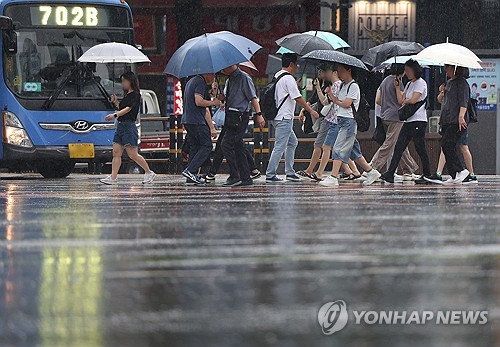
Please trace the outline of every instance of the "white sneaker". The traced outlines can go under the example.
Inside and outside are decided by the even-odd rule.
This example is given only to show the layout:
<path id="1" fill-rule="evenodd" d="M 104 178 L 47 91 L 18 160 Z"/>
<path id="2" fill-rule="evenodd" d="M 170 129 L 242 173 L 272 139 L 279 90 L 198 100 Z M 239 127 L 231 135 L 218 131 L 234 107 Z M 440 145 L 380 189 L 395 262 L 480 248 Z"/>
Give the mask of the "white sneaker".
<path id="1" fill-rule="evenodd" d="M 319 185 L 326 187 L 337 187 L 339 186 L 339 182 L 337 178 L 330 175 L 328 177 L 319 182 Z"/>
<path id="2" fill-rule="evenodd" d="M 453 178 L 449 178 L 448 180 L 442 182 L 441 184 L 444 185 L 451 185 L 455 184 L 455 180 Z"/>
<path id="3" fill-rule="evenodd" d="M 394 177 L 394 181 L 396 182 L 400 182 L 404 181 L 404 177 L 401 175 L 395 174 Z"/>
<path id="4" fill-rule="evenodd" d="M 415 174 L 404 174 L 403 177 L 403 181 L 414 181 L 420 179 L 420 176 L 419 176 Z"/>
<path id="5" fill-rule="evenodd" d="M 381 174 L 375 169 L 373 169 L 367 173 L 367 178 L 363 183 L 364 186 L 367 186 L 372 184 L 376 181 L 381 177 Z"/>
<path id="6" fill-rule="evenodd" d="M 156 174 L 152 171 L 148 172 L 150 173 L 145 173 L 144 176 L 142 183 L 145 184 L 152 184 L 156 177 Z"/>
<path id="7" fill-rule="evenodd" d="M 470 172 L 466 169 L 465 169 L 460 172 L 456 174 L 456 178 L 455 178 L 453 183 L 456 184 L 462 184 L 463 181 L 469 176 Z"/>
<path id="8" fill-rule="evenodd" d="M 107 185 L 116 185 L 118 184 L 118 180 L 117 179 L 113 179 L 112 180 L 111 175 L 110 175 L 103 179 L 100 179 L 100 182 Z"/>

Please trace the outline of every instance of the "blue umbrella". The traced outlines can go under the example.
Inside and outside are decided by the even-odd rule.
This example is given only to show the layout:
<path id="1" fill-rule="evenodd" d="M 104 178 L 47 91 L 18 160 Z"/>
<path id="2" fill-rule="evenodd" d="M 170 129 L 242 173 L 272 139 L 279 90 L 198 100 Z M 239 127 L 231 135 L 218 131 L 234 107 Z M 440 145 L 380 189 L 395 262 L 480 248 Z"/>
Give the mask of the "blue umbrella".
<path id="1" fill-rule="evenodd" d="M 215 73 L 229 66 L 248 61 L 258 50 L 263 47 L 246 38 L 228 31 L 220 31 L 222 32 L 209 33 L 190 39 L 175 52 L 169 61 L 165 69 L 164 73 L 172 75 L 178 78 L 207 73 Z"/>
<path id="2" fill-rule="evenodd" d="M 276 41 L 278 45 L 284 41 L 284 40 L 289 38 L 293 36 L 302 35 L 314 36 L 321 39 L 325 41 L 332 46 L 332 49 L 337 49 L 350 48 L 350 45 L 340 37 L 330 32 L 320 31 L 316 31 L 312 30 L 307 32 L 301 33 L 297 33 L 288 35 Z M 290 53 L 294 52 L 284 47 L 280 47 L 280 49 L 275 53 L 279 54 Z"/>

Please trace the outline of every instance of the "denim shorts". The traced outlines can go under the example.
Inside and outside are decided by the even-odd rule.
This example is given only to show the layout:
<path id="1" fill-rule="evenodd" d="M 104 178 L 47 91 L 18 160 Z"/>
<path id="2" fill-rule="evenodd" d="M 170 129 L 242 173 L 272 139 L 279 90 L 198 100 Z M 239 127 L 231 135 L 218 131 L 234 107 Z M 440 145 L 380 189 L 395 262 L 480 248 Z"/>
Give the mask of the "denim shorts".
<path id="1" fill-rule="evenodd" d="M 139 139 L 138 130 L 135 122 L 123 121 L 118 123 L 114 137 L 113 142 L 120 145 L 125 147 L 125 146 L 129 145 L 133 147 L 137 147 Z"/>
<path id="2" fill-rule="evenodd" d="M 468 138 L 469 140 L 468 134 L 468 130 L 466 129 L 463 134 L 459 139 L 457 143 L 458 146 L 463 145 L 468 145 Z"/>
<path id="3" fill-rule="evenodd" d="M 345 163 L 349 163 L 349 159 L 356 160 L 362 157 L 362 155 L 359 142 L 356 138 L 357 130 L 357 126 L 356 122 L 354 118 L 338 117 L 338 133 L 337 138 L 333 147 L 332 158 L 335 160 L 339 160 Z"/>
<path id="4" fill-rule="evenodd" d="M 329 147 L 333 147 L 335 144 L 338 135 L 339 129 L 338 124 L 336 124 L 326 121 L 328 125 L 328 131 L 326 137 L 324 141 L 324 145 Z"/>

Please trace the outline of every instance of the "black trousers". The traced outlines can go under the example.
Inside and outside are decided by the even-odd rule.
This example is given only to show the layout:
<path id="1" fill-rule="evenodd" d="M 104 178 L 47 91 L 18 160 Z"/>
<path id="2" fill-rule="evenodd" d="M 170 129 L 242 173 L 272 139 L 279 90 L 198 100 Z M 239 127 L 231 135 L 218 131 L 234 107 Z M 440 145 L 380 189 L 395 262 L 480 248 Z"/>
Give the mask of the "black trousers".
<path id="1" fill-rule="evenodd" d="M 222 164 L 224 158 L 224 154 L 222 148 L 222 141 L 226 132 L 225 128 L 223 127 L 219 135 L 216 145 L 211 166 L 208 172 L 214 175 L 218 173 Z M 245 153 L 250 171 L 254 171 L 258 169 L 253 156 L 251 152 L 250 148 L 245 146 Z"/>
<path id="2" fill-rule="evenodd" d="M 402 156 L 409 143 L 413 140 L 417 152 L 420 157 L 422 163 L 424 176 L 430 177 L 431 175 L 430 165 L 425 143 L 425 138 L 427 126 L 427 122 L 422 122 L 419 121 L 415 122 L 409 122 L 404 124 L 402 128 L 395 147 L 393 156 L 387 173 L 394 176 Z"/>
<path id="3" fill-rule="evenodd" d="M 250 180 L 250 170 L 245 152 L 243 137 L 247 129 L 249 121 L 249 112 L 243 113 L 226 110 L 225 126 L 224 127 L 225 132 L 222 141 L 222 151 L 226 159 L 230 169 L 230 178 L 245 180 Z"/>
<path id="4" fill-rule="evenodd" d="M 443 125 L 442 130 L 441 147 L 446 159 L 446 165 L 448 172 L 452 178 L 455 178 L 457 173 L 462 171 L 464 168 L 460 159 L 457 152 L 457 145 L 459 140 L 464 133 L 465 130 L 459 130 L 459 124 L 450 124 L 448 125 Z"/>

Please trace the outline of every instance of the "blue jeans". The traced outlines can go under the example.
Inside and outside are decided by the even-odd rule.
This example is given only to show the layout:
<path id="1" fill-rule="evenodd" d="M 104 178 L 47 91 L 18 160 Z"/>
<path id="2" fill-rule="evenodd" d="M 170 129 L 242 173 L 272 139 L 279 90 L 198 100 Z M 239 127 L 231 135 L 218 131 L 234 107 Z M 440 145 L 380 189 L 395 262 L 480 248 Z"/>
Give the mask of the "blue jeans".
<path id="1" fill-rule="evenodd" d="M 187 169 L 191 174 L 197 175 L 200 168 L 207 159 L 209 159 L 212 149 L 212 143 L 210 129 L 206 124 L 201 125 L 191 124 L 184 124 L 185 130 L 186 128 L 190 147 L 189 148 L 189 157 Z"/>
<path id="2" fill-rule="evenodd" d="M 266 173 L 266 178 L 271 178 L 277 175 L 277 170 L 281 159 L 285 154 L 285 171 L 286 175 L 295 175 L 294 162 L 295 151 L 298 144 L 297 138 L 293 130 L 293 120 L 272 120 L 268 122 L 275 130 L 275 143 L 271 154 Z"/>
<path id="3" fill-rule="evenodd" d="M 349 163 L 349 159 L 356 160 L 363 156 L 361 152 L 360 145 L 356 138 L 357 130 L 357 125 L 355 119 L 351 118 L 342 117 L 338 117 L 338 126 L 339 130 L 338 135 L 333 148 L 332 156 L 333 160 L 339 160 L 345 163 Z"/>

